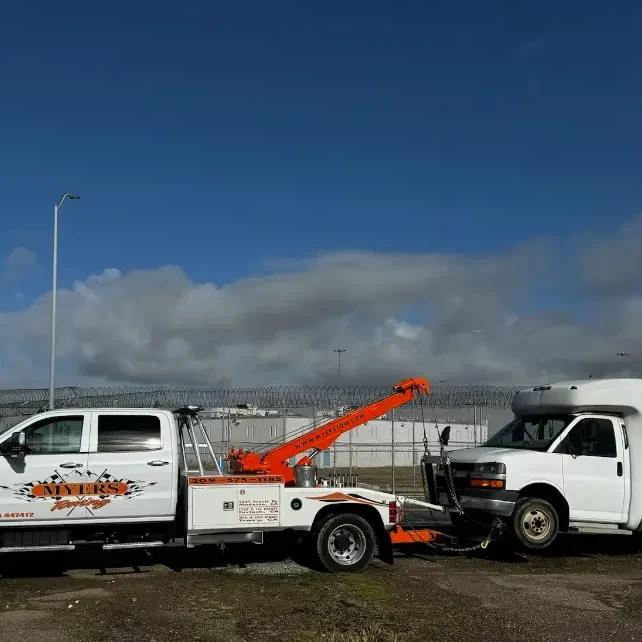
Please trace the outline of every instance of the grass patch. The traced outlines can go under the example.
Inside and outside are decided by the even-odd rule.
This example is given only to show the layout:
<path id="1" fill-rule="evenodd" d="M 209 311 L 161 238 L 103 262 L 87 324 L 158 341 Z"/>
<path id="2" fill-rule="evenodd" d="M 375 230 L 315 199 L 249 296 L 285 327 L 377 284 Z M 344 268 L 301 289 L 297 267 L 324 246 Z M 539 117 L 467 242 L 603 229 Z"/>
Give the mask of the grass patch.
<path id="1" fill-rule="evenodd" d="M 349 632 L 334 630 L 328 633 L 310 632 L 298 632 L 289 638 L 289 642 L 319 642 L 319 640 L 330 642 L 398 642 L 400 639 L 397 634 L 380 626 L 367 626 L 357 631 Z"/>
<path id="2" fill-rule="evenodd" d="M 332 642 L 395 642 L 399 639 L 396 634 L 379 627 L 369 627 L 360 632 L 352 633 L 332 633 L 327 639 Z"/>
<path id="3" fill-rule="evenodd" d="M 367 602 L 378 602 L 386 599 L 387 591 L 386 586 L 375 577 L 365 574 L 349 575 L 345 585 L 346 593 L 360 601 Z"/>

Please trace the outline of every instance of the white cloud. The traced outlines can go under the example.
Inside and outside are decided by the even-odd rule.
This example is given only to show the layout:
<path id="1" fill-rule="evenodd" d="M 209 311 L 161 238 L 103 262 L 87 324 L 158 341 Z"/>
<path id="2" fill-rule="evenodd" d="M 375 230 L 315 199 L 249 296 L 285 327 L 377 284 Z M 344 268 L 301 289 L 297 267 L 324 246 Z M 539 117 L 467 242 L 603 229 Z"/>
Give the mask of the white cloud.
<path id="1" fill-rule="evenodd" d="M 531 383 L 544 380 L 619 374 L 621 365 L 614 353 L 622 349 L 632 354 L 628 362 L 634 373 L 642 376 L 642 318 L 642 295 L 634 275 L 642 273 L 641 254 L 628 249 L 642 243 L 642 230 L 633 223 L 612 239 L 583 243 L 580 255 L 560 255 L 547 240 L 524 244 L 503 253 L 486 255 L 390 254 L 355 252 L 325 255 L 302 262 L 289 262 L 284 270 L 224 285 L 192 282 L 179 267 L 169 266 L 123 274 L 114 268 L 75 283 L 72 289 L 59 291 L 58 361 L 70 384 L 97 381 L 215 386 L 243 386 L 336 382 L 337 364 L 332 348 L 347 348 L 341 359 L 343 383 L 385 383 L 413 375 L 464 383 Z M 30 371 L 33 385 L 45 385 L 48 360 L 50 294 L 18 313 L 0 315 L 0 362 L 20 362 L 21 383 Z M 543 290 L 549 295 L 574 293 L 583 298 L 584 316 L 577 320 L 569 306 L 538 308 L 532 298 Z M 604 258 L 620 254 L 626 258 L 624 267 Z"/>
<path id="2" fill-rule="evenodd" d="M 16 282 L 23 278 L 33 271 L 37 266 L 37 257 L 32 251 L 24 247 L 18 247 L 2 258 L 1 273 L 1 278 L 4 283 L 11 283 Z"/>

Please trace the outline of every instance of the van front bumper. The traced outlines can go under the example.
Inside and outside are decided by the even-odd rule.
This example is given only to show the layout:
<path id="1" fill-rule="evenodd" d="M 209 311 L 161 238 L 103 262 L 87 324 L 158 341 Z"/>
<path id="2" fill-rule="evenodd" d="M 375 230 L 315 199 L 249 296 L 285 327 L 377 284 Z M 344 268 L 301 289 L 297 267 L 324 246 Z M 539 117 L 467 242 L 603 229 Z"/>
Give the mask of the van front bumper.
<path id="1" fill-rule="evenodd" d="M 516 502 L 518 498 L 517 492 L 511 491 L 501 491 L 489 489 L 467 489 L 458 493 L 458 501 L 464 511 L 472 511 L 507 517 L 511 516 Z M 439 503 L 444 506 L 454 507 L 450 501 L 447 494 L 443 492 L 439 494 Z"/>

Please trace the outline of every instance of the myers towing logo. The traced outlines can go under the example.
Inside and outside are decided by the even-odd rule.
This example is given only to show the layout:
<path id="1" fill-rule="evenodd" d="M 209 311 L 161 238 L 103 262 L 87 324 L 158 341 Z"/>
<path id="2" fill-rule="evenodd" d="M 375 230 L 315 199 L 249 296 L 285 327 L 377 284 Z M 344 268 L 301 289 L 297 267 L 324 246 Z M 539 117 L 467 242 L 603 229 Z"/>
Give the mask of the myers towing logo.
<path id="1" fill-rule="evenodd" d="M 80 482 L 73 480 L 73 476 L 86 476 L 76 470 L 65 475 L 56 471 L 46 480 L 17 484 L 13 487 L 0 486 L 0 489 L 13 490 L 14 495 L 27 502 L 51 502 L 51 511 L 67 510 L 70 514 L 77 508 L 86 508 L 93 514 L 94 510 L 100 509 L 109 504 L 114 500 L 125 500 L 134 498 L 144 494 L 145 490 L 158 482 L 137 481 L 125 478 L 118 479 L 105 470 L 98 475 L 88 471 L 86 475 L 87 479 Z"/>
<path id="2" fill-rule="evenodd" d="M 124 496 L 130 487 L 122 481 L 113 482 L 65 483 L 53 483 L 37 484 L 32 488 L 31 493 L 35 498 L 50 498 L 56 500 L 50 511 L 81 507 L 87 507 L 95 509 L 99 509 L 110 503 L 113 497 Z"/>

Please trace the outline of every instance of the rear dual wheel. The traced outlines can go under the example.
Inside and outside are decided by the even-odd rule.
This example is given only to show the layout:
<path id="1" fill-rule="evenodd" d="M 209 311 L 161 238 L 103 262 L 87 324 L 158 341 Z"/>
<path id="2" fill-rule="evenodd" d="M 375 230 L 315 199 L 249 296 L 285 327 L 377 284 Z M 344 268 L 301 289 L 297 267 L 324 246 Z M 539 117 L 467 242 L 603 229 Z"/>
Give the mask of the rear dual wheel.
<path id="1" fill-rule="evenodd" d="M 359 515 L 351 513 L 342 513 L 330 516 L 322 522 L 318 528 L 314 541 L 316 557 L 325 570 L 332 572 L 359 572 L 369 565 L 373 559 L 376 537 L 372 526 L 366 519 Z"/>

